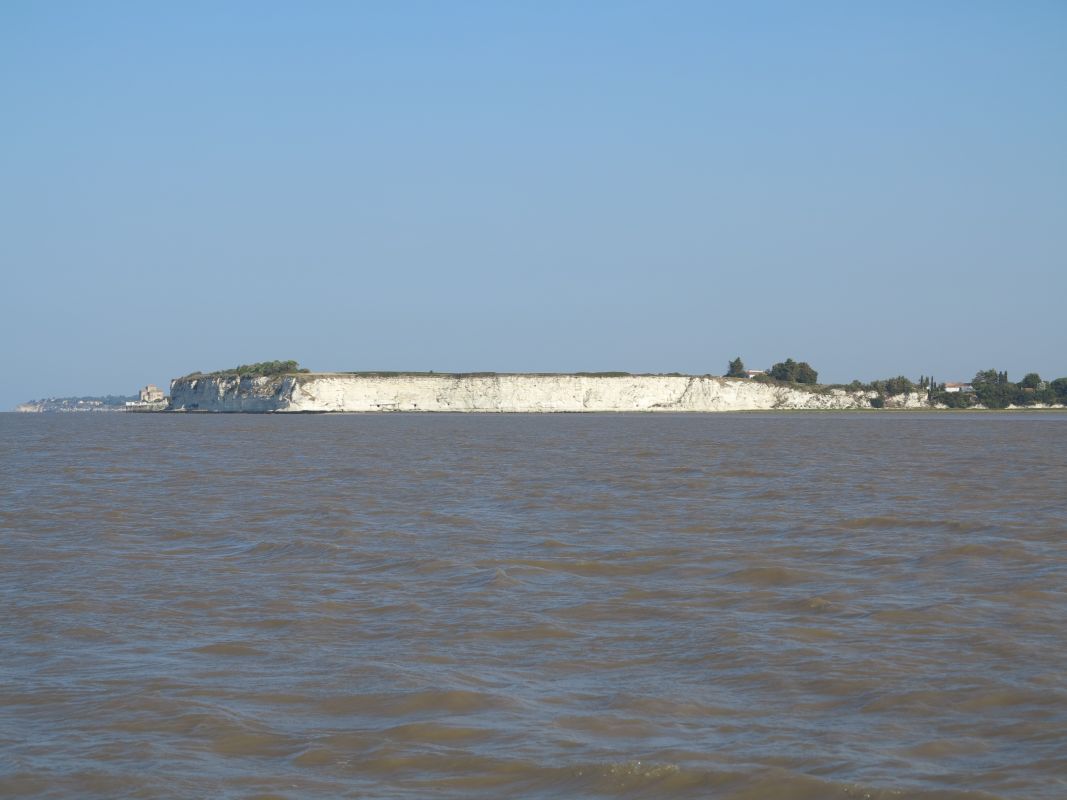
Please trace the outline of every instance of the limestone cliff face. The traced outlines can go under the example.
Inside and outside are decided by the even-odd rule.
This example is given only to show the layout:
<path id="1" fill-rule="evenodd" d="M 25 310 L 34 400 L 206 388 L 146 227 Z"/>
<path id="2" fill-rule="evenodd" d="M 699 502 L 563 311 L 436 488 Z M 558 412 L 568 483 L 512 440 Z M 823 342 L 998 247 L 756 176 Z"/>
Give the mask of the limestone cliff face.
<path id="1" fill-rule="evenodd" d="M 932 407 L 924 391 L 893 396 L 886 398 L 885 405 L 886 408 L 900 409 L 927 409 Z M 868 397 L 874 396 L 874 393 L 861 393 Z"/>
<path id="2" fill-rule="evenodd" d="M 171 380 L 170 410 L 180 411 L 245 412 L 272 412 L 293 410 L 289 406 L 296 380 L 295 376 L 275 377 L 239 378 L 235 376 L 218 377 L 188 377 Z"/>
<path id="3" fill-rule="evenodd" d="M 270 378 L 200 377 L 176 379 L 171 385 L 171 409 L 179 411 L 256 412 L 373 412 L 396 411 L 472 412 L 698 412 L 785 409 L 869 409 L 871 393 L 829 389 L 809 390 L 765 384 L 748 380 L 690 376 L 601 376 L 521 374 L 480 376 L 422 375 L 377 376 L 336 373 L 319 373 Z M 891 399 L 886 406 L 914 408 L 928 407 L 923 396 L 910 395 Z"/>

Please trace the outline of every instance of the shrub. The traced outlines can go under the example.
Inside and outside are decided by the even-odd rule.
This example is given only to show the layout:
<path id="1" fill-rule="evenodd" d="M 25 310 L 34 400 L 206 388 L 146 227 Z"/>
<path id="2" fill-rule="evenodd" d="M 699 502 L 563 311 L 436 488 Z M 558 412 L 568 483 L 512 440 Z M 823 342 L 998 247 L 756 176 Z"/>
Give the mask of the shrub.
<path id="1" fill-rule="evenodd" d="M 932 403 L 944 405 L 949 408 L 970 408 L 975 404 L 974 395 L 957 392 L 946 392 L 942 390 L 941 391 L 933 392 L 930 399 Z"/>
<path id="2" fill-rule="evenodd" d="M 746 377 L 747 375 L 743 361 L 739 355 L 737 358 L 729 362 L 728 367 L 728 371 L 725 377 Z"/>
<path id="3" fill-rule="evenodd" d="M 266 377 L 297 373 L 306 373 L 310 371 L 300 367 L 297 361 L 293 360 L 280 361 L 276 360 L 250 364 L 240 365 L 231 369 L 221 370 L 211 373 L 212 376 L 220 376 L 235 375 L 239 377 Z"/>
<path id="4" fill-rule="evenodd" d="M 1054 395 L 1059 403 L 1067 403 L 1067 377 L 1064 377 L 1053 380 L 1049 385 L 1049 389 L 1053 391 Z"/>
<path id="5" fill-rule="evenodd" d="M 773 365 L 769 373 L 772 378 L 782 381 L 809 384 L 817 384 L 817 372 L 806 362 L 796 362 L 791 358 L 787 358 L 784 362 L 780 362 Z"/>

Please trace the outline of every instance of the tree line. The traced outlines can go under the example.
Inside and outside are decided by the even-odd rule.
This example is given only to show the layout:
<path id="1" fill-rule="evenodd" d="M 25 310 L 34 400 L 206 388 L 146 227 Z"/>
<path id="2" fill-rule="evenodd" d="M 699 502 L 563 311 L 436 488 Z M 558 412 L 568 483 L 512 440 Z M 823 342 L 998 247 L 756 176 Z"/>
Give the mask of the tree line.
<path id="1" fill-rule="evenodd" d="M 765 380 L 770 379 L 787 382 L 806 384 L 817 384 L 818 373 L 806 362 L 797 362 L 788 357 L 785 361 L 774 364 L 771 368 L 753 377 L 758 380 Z M 729 362 L 726 377 L 748 377 L 748 373 L 740 356 Z"/>
<path id="2" fill-rule="evenodd" d="M 307 373 L 311 370 L 301 367 L 296 360 L 275 360 L 242 365 L 229 369 L 218 370 L 210 373 L 195 372 L 185 377 L 190 378 L 199 376 L 214 377 L 236 376 L 241 377 L 270 377 L 288 374 L 301 373 Z"/>
<path id="3" fill-rule="evenodd" d="M 970 382 L 972 391 L 949 391 L 945 382 L 939 383 L 931 376 L 921 376 L 917 382 L 902 375 L 868 382 L 856 380 L 840 387 L 853 391 L 876 392 L 871 401 L 873 407 L 883 407 L 886 398 L 900 395 L 925 393 L 929 402 L 953 408 L 968 408 L 980 405 L 986 408 L 996 409 L 1017 406 L 1067 404 L 1067 377 L 1046 381 L 1037 373 L 1028 373 L 1018 382 L 1010 382 L 1007 371 L 991 369 L 978 372 Z M 817 372 L 806 362 L 796 362 L 790 357 L 761 373 L 753 376 L 753 380 L 774 381 L 802 384 L 817 384 Z M 748 373 L 740 356 L 728 362 L 726 377 L 745 378 Z"/>
<path id="4" fill-rule="evenodd" d="M 1048 381 L 1043 380 L 1038 373 L 1028 373 L 1018 382 L 1011 382 L 1006 371 L 990 369 L 977 372 L 971 382 L 972 392 L 945 392 L 945 384 L 935 385 L 930 389 L 930 398 L 932 402 L 940 403 L 952 408 L 968 408 L 979 404 L 987 408 L 997 409 L 1012 406 L 1026 406 L 1060 404 L 1067 404 L 1067 376 Z"/>

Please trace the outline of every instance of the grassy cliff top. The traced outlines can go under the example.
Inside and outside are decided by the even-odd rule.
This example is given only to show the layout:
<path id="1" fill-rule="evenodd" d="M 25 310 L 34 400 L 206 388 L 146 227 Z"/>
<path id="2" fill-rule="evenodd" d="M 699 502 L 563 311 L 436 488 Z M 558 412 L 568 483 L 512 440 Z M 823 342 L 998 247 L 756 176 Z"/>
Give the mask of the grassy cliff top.
<path id="1" fill-rule="evenodd" d="M 204 373 L 199 371 L 183 376 L 179 380 L 205 377 L 209 378 L 226 377 L 270 377 L 294 374 L 306 374 L 310 372 L 308 369 L 302 368 L 296 360 L 286 360 L 284 361 L 272 361 L 241 365 L 233 368 Z"/>

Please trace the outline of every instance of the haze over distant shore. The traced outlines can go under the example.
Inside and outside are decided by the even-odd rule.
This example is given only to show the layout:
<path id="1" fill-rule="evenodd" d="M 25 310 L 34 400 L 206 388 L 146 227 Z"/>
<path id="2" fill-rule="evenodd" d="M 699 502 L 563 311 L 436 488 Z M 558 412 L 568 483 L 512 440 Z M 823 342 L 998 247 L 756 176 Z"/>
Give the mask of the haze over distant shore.
<path id="1" fill-rule="evenodd" d="M 310 372 L 294 360 L 261 362 L 208 373 L 196 372 L 170 381 L 170 397 L 151 384 L 141 389 L 138 398 L 54 398 L 21 404 L 16 410 L 26 412 L 67 411 L 147 411 L 251 413 L 393 412 L 558 412 L 822 410 L 974 408 L 1060 408 L 1067 404 L 1067 377 L 1045 382 L 1034 372 L 1013 384 L 1005 371 L 988 370 L 976 374 L 971 383 L 939 383 L 927 375 L 913 381 L 903 376 L 863 383 L 857 380 L 847 385 L 818 385 L 818 373 L 807 363 L 787 359 L 765 370 L 746 370 L 740 357 L 729 362 L 727 375 L 637 374 L 622 372 L 538 373 L 450 373 L 383 371 L 361 372 Z"/>

